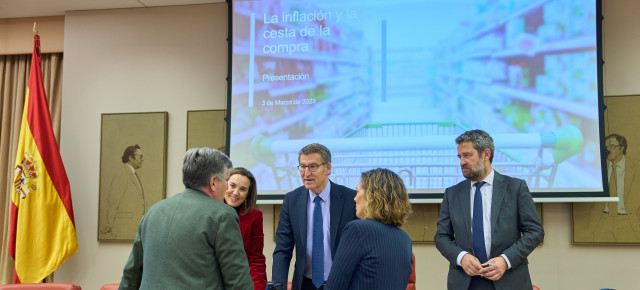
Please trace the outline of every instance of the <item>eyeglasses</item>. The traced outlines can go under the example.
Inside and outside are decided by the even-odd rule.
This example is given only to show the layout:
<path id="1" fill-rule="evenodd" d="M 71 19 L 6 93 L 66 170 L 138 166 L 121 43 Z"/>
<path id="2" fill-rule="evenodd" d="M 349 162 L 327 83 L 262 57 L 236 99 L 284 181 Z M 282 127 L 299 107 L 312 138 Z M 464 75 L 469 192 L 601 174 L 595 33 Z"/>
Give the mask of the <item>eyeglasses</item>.
<path id="1" fill-rule="evenodd" d="M 319 164 L 313 164 L 306 166 L 308 165 L 298 165 L 297 168 L 298 168 L 300 172 L 304 172 L 308 169 L 311 172 L 316 172 L 319 168 L 321 166 L 326 164 L 327 163 L 323 163 Z"/>
<path id="2" fill-rule="evenodd" d="M 608 146 L 607 144 L 607 149 L 612 150 L 616 148 L 616 147 L 620 147 L 620 145 L 609 144 Z"/>

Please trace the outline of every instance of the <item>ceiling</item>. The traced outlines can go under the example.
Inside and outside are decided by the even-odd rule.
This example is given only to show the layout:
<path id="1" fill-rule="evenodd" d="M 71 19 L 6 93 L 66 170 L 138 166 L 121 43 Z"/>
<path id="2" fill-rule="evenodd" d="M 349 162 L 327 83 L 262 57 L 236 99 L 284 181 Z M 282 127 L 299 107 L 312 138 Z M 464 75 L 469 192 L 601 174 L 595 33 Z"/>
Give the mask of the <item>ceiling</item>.
<path id="1" fill-rule="evenodd" d="M 17 18 L 30 17 L 51 16 L 64 15 L 66 11 L 87 10 L 114 9 L 125 8 L 138 8 L 167 6 L 218 3 L 226 2 L 223 0 L 0 0 L 0 19 L 7 18 Z"/>

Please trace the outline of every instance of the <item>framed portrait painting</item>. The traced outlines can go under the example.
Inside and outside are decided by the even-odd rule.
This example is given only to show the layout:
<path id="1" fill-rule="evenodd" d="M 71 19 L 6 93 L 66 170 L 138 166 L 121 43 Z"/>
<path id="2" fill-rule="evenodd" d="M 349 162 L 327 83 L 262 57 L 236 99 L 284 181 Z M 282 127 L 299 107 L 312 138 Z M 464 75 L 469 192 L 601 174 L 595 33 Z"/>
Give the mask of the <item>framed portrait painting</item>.
<path id="1" fill-rule="evenodd" d="M 640 117 L 637 113 L 637 109 L 640 105 L 640 96 L 609 96 L 604 98 L 607 108 L 605 112 L 605 143 L 607 150 L 605 170 L 606 170 L 610 196 L 619 198 L 619 202 L 606 202 L 572 203 L 572 241 L 576 244 L 640 245 L 640 133 L 637 129 L 636 124 L 640 123 Z"/>
<path id="2" fill-rule="evenodd" d="M 226 123 L 225 119 L 226 115 L 226 110 L 200 110 L 196 111 L 187 111 L 187 149 L 195 147 L 208 147 L 219 150 L 226 153 Z"/>
<path id="3" fill-rule="evenodd" d="M 100 175 L 99 196 L 98 241 L 132 241 L 135 237 L 139 223 L 146 209 L 157 202 L 165 198 L 168 112 L 151 112 L 149 113 L 128 113 L 102 114 L 101 119 Z"/>

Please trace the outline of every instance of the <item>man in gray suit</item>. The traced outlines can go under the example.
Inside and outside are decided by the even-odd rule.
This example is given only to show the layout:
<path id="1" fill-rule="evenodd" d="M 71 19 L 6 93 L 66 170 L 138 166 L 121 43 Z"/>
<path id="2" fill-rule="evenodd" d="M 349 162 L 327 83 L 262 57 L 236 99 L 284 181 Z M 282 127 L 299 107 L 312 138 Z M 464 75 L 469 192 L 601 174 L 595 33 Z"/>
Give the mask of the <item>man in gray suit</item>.
<path id="1" fill-rule="evenodd" d="M 456 138 L 458 155 L 463 175 L 467 179 L 445 190 L 435 237 L 436 247 L 450 263 L 447 284 L 449 289 L 531 289 L 532 285 L 529 273 L 527 257 L 543 239 L 544 231 L 536 211 L 534 203 L 525 181 L 500 174 L 492 169 L 491 164 L 494 154 L 493 140 L 485 131 L 473 130 L 464 133 Z"/>
<path id="2" fill-rule="evenodd" d="M 239 218 L 234 209 L 222 202 L 227 186 L 227 181 L 232 164 L 226 155 L 217 150 L 205 147 L 188 149 L 183 162 L 183 182 L 186 187 L 185 191 L 155 204 L 147 210 L 140 223 L 130 256 L 124 268 L 120 285 L 121 289 L 254 289 L 239 227 Z"/>

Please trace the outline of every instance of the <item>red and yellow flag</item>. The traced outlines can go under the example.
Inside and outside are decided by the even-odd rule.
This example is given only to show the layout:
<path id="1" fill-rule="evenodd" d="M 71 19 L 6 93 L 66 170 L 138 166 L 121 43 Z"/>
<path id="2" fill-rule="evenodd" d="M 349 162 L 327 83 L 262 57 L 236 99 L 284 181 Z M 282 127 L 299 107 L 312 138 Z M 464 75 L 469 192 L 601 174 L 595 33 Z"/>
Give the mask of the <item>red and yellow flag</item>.
<path id="1" fill-rule="evenodd" d="M 34 37 L 34 47 L 22 120 L 14 174 L 14 183 L 12 187 L 9 251 L 15 262 L 14 283 L 32 283 L 41 281 L 56 269 L 78 250 L 77 240 L 69 182 L 62 161 L 57 143 L 53 133 L 50 114 L 42 80 L 40 45 L 39 37 L 36 33 Z"/>

